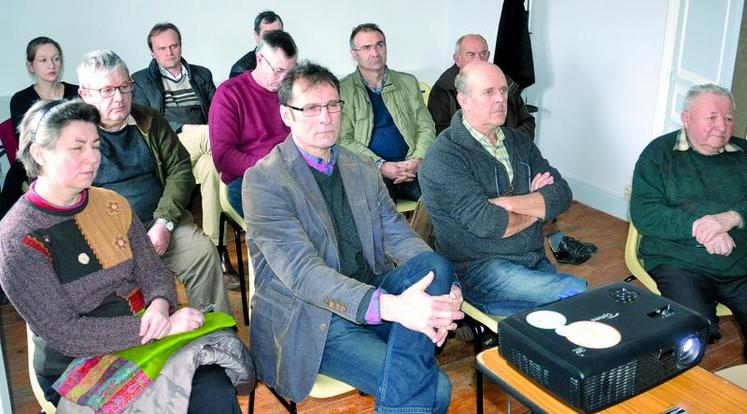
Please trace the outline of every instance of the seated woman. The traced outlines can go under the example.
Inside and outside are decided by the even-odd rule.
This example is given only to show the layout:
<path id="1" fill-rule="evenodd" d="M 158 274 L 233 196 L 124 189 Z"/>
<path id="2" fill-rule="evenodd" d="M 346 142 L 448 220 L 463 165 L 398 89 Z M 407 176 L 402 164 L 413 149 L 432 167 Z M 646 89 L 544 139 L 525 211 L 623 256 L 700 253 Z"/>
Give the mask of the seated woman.
<path id="1" fill-rule="evenodd" d="M 60 81 L 63 71 L 63 56 L 61 48 L 58 42 L 46 36 L 42 36 L 32 39 L 26 46 L 26 66 L 29 73 L 34 79 L 35 83 L 13 95 L 10 101 L 10 109 L 11 121 L 16 140 L 19 136 L 18 128 L 23 117 L 30 107 L 39 100 L 69 99 L 77 96 L 78 86 Z M 0 220 L 5 215 L 7 211 L 23 193 L 23 184 L 27 179 L 26 174 L 19 160 L 12 164 L 4 182 L 0 204 Z"/>
<path id="2" fill-rule="evenodd" d="M 124 198 L 116 193 L 91 186 L 100 162 L 97 109 L 78 100 L 68 101 L 37 102 L 28 112 L 21 123 L 19 157 L 30 177 L 36 177 L 29 190 L 10 210 L 0 224 L 0 282 L 11 302 L 35 334 L 34 368 L 46 398 L 56 406 L 60 400 L 60 384 L 53 385 L 75 357 L 90 357 L 118 353 L 161 338 L 160 343 L 201 328 L 206 319 L 200 311 L 186 307 L 176 311 L 176 291 L 173 277 L 157 257 L 141 223 Z M 166 396 L 169 404 L 181 395 L 190 412 L 239 413 L 235 386 L 253 385 L 254 377 L 253 367 L 244 347 L 232 331 L 228 331 L 233 339 L 232 355 L 239 355 L 231 383 L 224 363 L 195 367 L 194 375 L 186 378 L 185 392 Z M 170 411 L 174 407 L 170 405 L 159 409 Z M 176 358 L 180 351 L 168 358 Z"/>

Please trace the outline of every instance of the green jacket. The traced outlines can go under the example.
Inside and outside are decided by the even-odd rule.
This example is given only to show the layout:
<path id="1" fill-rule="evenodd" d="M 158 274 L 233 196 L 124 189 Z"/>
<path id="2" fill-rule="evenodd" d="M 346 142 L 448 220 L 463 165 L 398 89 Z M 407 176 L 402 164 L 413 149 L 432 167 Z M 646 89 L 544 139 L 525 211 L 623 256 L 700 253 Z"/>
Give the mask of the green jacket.
<path id="1" fill-rule="evenodd" d="M 424 103 L 417 79 L 409 74 L 388 69 L 388 73 L 382 96 L 385 104 L 402 136 L 409 147 L 406 159 L 424 158 L 428 148 L 435 140 L 435 126 L 431 116 Z M 373 125 L 373 109 L 360 72 L 357 70 L 341 80 L 341 98 L 345 103 L 343 109 L 339 144 L 358 155 L 380 160 L 378 156 L 368 148 L 370 142 Z"/>
<path id="2" fill-rule="evenodd" d="M 190 156 L 169 125 L 165 118 L 150 108 L 134 104 L 133 103 L 131 113 L 147 145 L 155 163 L 157 175 L 163 187 L 163 193 L 153 215 L 153 219 L 163 218 L 176 224 L 180 221 L 186 211 L 195 182 L 191 166 Z"/>

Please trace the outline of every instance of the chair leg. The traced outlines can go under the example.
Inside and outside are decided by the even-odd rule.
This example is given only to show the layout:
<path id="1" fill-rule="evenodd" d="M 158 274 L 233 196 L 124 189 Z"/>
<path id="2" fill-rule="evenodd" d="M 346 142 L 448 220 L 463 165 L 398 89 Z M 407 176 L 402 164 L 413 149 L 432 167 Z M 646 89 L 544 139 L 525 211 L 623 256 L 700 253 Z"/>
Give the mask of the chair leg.
<path id="1" fill-rule="evenodd" d="M 249 316 L 247 299 L 247 295 L 244 264 L 241 243 L 241 230 L 237 224 L 232 223 L 234 234 L 237 257 L 237 269 L 240 286 L 244 323 L 247 327 L 249 324 Z"/>
<path id="2" fill-rule="evenodd" d="M 252 389 L 252 390 L 248 396 L 247 409 L 247 413 L 249 414 L 253 414 L 254 412 L 254 408 L 255 396 L 256 384 L 254 389 Z"/>
<path id="3" fill-rule="evenodd" d="M 219 225 L 219 235 L 218 246 L 217 246 L 219 251 L 224 248 L 226 247 L 226 245 L 224 241 L 225 233 L 225 229 L 226 223 L 228 219 L 225 213 L 221 212 L 220 214 Z"/>
<path id="4" fill-rule="evenodd" d="M 295 402 L 290 400 L 286 400 L 283 396 L 279 395 L 274 389 L 268 386 L 269 387 L 267 387 L 276 398 L 290 414 L 297 414 L 297 407 Z"/>
<path id="5" fill-rule="evenodd" d="M 469 319 L 465 319 L 465 321 L 472 330 L 474 338 L 474 344 L 473 342 L 475 357 L 482 351 L 483 336 L 484 338 L 483 330 L 484 328 L 476 321 L 473 320 Z M 484 410 L 483 401 L 483 376 L 480 371 L 475 368 L 476 380 L 476 414 L 483 414 Z"/>

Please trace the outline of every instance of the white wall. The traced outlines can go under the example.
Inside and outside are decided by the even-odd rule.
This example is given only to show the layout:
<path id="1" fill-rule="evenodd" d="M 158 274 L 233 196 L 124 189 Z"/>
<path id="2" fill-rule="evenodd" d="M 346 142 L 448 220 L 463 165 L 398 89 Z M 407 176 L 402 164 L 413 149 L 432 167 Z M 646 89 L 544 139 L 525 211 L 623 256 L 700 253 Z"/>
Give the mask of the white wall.
<path id="1" fill-rule="evenodd" d="M 663 0 L 534 0 L 532 17 L 533 47 L 537 83 L 527 90 L 529 102 L 539 105 L 537 141 L 544 155 L 568 180 L 574 192 L 574 198 L 586 204 L 624 219 L 629 215 L 624 197 L 625 186 L 630 184 L 634 165 L 644 146 L 653 138 L 652 134 L 662 58 L 667 11 L 667 2 Z"/>
<path id="2" fill-rule="evenodd" d="M 132 72 L 147 66 L 150 58 L 145 37 L 153 24 L 160 21 L 171 21 L 179 27 L 183 37 L 183 54 L 189 61 L 211 68 L 217 84 L 226 79 L 231 65 L 254 46 L 252 25 L 254 17 L 260 10 L 271 9 L 283 17 L 286 30 L 292 34 L 298 45 L 301 57 L 316 60 L 342 76 L 355 69 L 348 52 L 348 40 L 351 29 L 359 23 L 372 22 L 378 23 L 387 35 L 390 68 L 413 73 L 431 84 L 446 66 L 443 59 L 449 59 L 452 52 L 446 50 L 446 42 L 449 0 L 415 1 L 380 0 L 363 7 L 361 3 L 341 0 L 317 1 L 289 0 L 284 1 L 198 0 L 166 0 L 156 1 L 134 0 L 116 3 L 85 0 L 51 1 L 5 0 L 0 18 L 0 56 L 4 57 L 0 70 L 0 120 L 9 117 L 8 102 L 13 93 L 33 83 L 25 68 L 25 45 L 35 36 L 46 35 L 58 41 L 63 48 L 66 68 L 63 80 L 77 84 L 75 68 L 83 53 L 100 48 L 114 49 L 125 61 Z M 475 7 L 488 2 L 473 1 Z"/>

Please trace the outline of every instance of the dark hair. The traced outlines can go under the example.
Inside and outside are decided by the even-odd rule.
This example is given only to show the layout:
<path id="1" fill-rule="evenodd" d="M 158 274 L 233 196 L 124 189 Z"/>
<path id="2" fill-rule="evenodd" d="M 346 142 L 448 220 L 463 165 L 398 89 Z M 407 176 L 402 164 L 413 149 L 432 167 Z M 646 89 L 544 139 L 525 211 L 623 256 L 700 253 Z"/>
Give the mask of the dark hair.
<path id="1" fill-rule="evenodd" d="M 98 126 L 101 117 L 97 108 L 84 102 L 78 98 L 72 100 L 38 101 L 27 111 L 19 126 L 20 134 L 18 157 L 22 163 L 29 177 L 34 178 L 40 174 L 41 167 L 32 156 L 30 151 L 31 145 L 35 143 L 46 149 L 54 148 L 61 133 L 62 129 L 74 121 L 83 121 Z"/>
<path id="2" fill-rule="evenodd" d="M 63 56 L 61 47 L 58 42 L 48 37 L 44 36 L 40 36 L 33 39 L 27 44 L 26 53 L 26 58 L 28 62 L 33 62 L 35 58 L 36 53 L 39 47 L 46 44 L 50 44 L 56 47 L 60 55 L 61 61 Z"/>
<path id="3" fill-rule="evenodd" d="M 326 84 L 335 88 L 339 95 L 340 89 L 339 81 L 335 75 L 325 67 L 310 61 L 304 60 L 297 65 L 287 73 L 280 85 L 277 93 L 280 105 L 288 105 L 292 99 L 292 90 L 294 85 L 298 82 L 303 81 L 308 88 Z"/>
<path id="4" fill-rule="evenodd" d="M 284 31 L 280 30 L 273 30 L 265 33 L 262 37 L 257 47 L 257 51 L 260 52 L 266 47 L 273 49 L 282 49 L 287 59 L 290 59 L 296 57 L 298 52 L 297 47 L 291 35 Z"/>
<path id="5" fill-rule="evenodd" d="M 349 43 L 351 49 L 356 49 L 353 41 L 356 35 L 360 32 L 369 32 L 374 31 L 380 33 L 384 39 L 384 42 L 386 42 L 386 38 L 384 33 L 379 27 L 379 26 L 374 23 L 362 23 L 353 28 L 350 36 Z"/>
<path id="6" fill-rule="evenodd" d="M 255 17 L 254 24 L 254 30 L 256 34 L 259 34 L 261 24 L 271 24 L 278 20 L 282 25 L 283 23 L 281 17 L 274 12 L 270 10 L 266 10 L 261 12 Z"/>
<path id="7" fill-rule="evenodd" d="M 181 38 L 181 34 L 178 28 L 173 24 L 169 22 L 163 22 L 155 24 L 150 31 L 147 38 L 147 43 L 150 50 L 152 51 L 152 37 L 153 37 L 167 30 L 172 30 L 177 33 L 179 44 L 180 46 L 182 42 Z"/>

